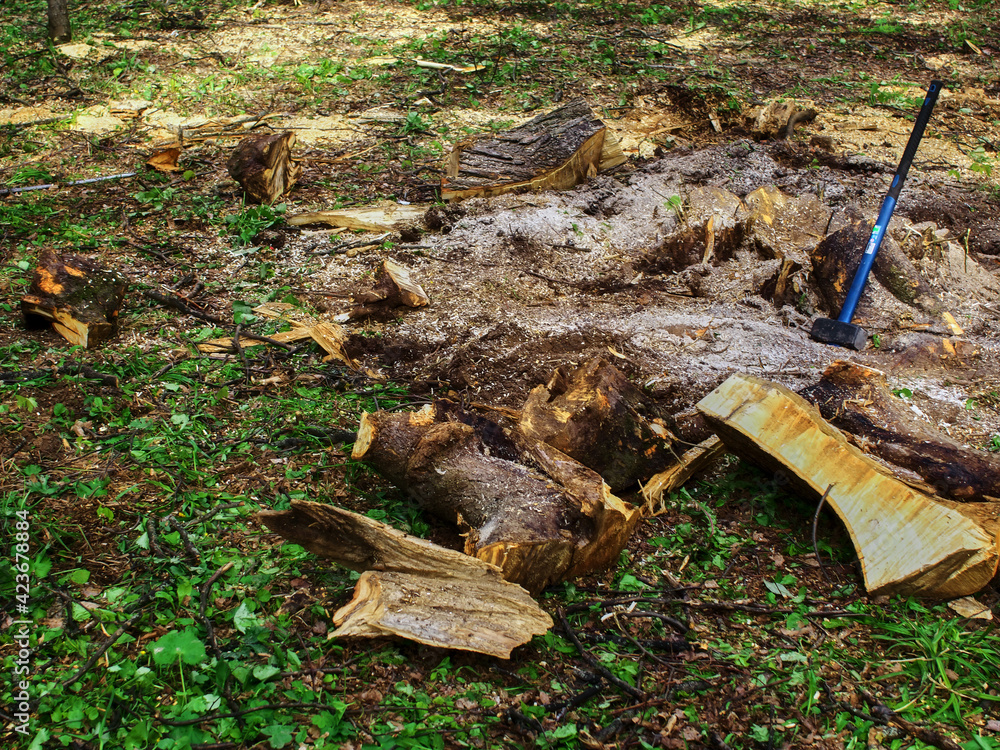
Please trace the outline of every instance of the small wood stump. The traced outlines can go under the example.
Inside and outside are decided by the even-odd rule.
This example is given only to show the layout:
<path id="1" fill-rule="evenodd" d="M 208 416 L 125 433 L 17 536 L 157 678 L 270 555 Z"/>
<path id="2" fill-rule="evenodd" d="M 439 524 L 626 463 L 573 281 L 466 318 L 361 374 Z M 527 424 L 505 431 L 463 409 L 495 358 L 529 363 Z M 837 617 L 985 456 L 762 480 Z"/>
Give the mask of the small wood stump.
<path id="1" fill-rule="evenodd" d="M 50 323 L 54 329 L 71 343 L 86 348 L 106 340 L 117 332 L 118 316 L 124 302 L 125 280 L 116 272 L 105 269 L 89 259 L 74 255 L 61 257 L 51 250 L 45 250 L 40 257 L 29 292 L 21 300 L 22 311 L 28 328 L 38 328 Z"/>
<path id="2" fill-rule="evenodd" d="M 242 186 L 248 198 L 257 203 L 271 205 L 293 187 L 301 176 L 302 168 L 291 156 L 291 151 L 297 139 L 293 131 L 277 134 L 262 134 L 249 136 L 241 141 L 227 161 L 228 173 Z"/>

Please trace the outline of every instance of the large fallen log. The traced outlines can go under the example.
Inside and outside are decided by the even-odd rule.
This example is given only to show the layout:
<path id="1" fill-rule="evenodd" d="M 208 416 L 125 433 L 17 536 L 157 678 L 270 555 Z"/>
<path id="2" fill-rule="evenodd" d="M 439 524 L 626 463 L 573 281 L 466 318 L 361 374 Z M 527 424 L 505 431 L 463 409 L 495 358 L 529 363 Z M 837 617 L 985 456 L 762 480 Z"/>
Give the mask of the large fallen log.
<path id="1" fill-rule="evenodd" d="M 364 461 L 434 514 L 461 527 L 466 537 L 465 552 L 502 568 L 504 577 L 536 594 L 552 583 L 600 569 L 617 559 L 641 513 L 612 494 L 599 475 L 552 447 L 515 431 L 509 434 L 489 420 L 464 413 L 450 402 L 440 401 L 414 413 L 377 412 L 363 415 L 352 457 Z"/>
<path id="2" fill-rule="evenodd" d="M 248 198 L 257 203 L 271 205 L 293 187 L 301 175 L 302 169 L 300 164 L 292 159 L 291 152 L 297 139 L 293 131 L 279 133 L 250 135 L 240 142 L 227 161 L 228 172 L 243 188 Z"/>
<path id="3" fill-rule="evenodd" d="M 524 434 L 553 446 L 601 475 L 614 493 L 627 490 L 677 461 L 673 450 L 674 438 L 661 420 L 644 416 L 653 407 L 647 398 L 615 367 L 602 358 L 596 358 L 571 371 L 564 367 L 558 368 L 545 386 L 539 386 L 532 390 L 522 410 L 519 426 Z"/>
<path id="4" fill-rule="evenodd" d="M 329 637 L 363 637 L 398 636 L 431 646 L 461 649 L 509 659 L 511 650 L 552 627 L 552 621 L 522 587 L 504 580 L 498 567 L 410 535 L 374 520 L 330 505 L 294 500 L 289 511 L 262 511 L 258 519 L 272 531 L 316 554 L 363 573 L 356 585 L 353 599 L 335 613 L 334 621 L 339 627 Z"/>
<path id="5" fill-rule="evenodd" d="M 964 446 L 916 415 L 903 399 L 894 396 L 883 372 L 845 361 L 836 361 L 828 367 L 820 381 L 799 392 L 805 399 L 816 405 L 823 417 L 837 428 L 852 435 L 863 450 L 919 476 L 939 495 L 962 501 L 1000 501 L 1000 460 L 991 454 Z"/>
<path id="6" fill-rule="evenodd" d="M 118 316 L 124 301 L 125 280 L 118 272 L 111 271 L 84 257 L 73 255 L 61 257 L 51 250 L 45 250 L 40 256 L 29 291 L 21 300 L 22 311 L 28 327 L 37 327 L 51 322 L 52 327 L 72 344 L 87 347 L 109 339 L 118 330 Z"/>
<path id="7" fill-rule="evenodd" d="M 859 557 L 867 590 L 873 594 L 919 595 L 934 598 L 952 598 L 972 594 L 986 585 L 996 573 L 1000 554 L 1000 523 L 997 519 L 998 504 L 938 502 L 897 479 L 855 447 L 800 396 L 779 385 L 746 375 L 733 375 L 697 405 L 731 451 L 770 470 L 786 472 L 797 490 L 816 499 L 827 493 L 827 501 L 844 523 Z"/>
<path id="8" fill-rule="evenodd" d="M 456 144 L 446 164 L 446 176 L 442 179 L 441 198 L 448 201 L 477 196 L 488 197 L 519 189 L 531 190 L 568 189 L 603 170 L 619 165 L 626 160 L 617 141 L 583 99 L 578 99 L 551 112 L 538 116 L 516 129 L 485 138 L 476 138 Z"/>

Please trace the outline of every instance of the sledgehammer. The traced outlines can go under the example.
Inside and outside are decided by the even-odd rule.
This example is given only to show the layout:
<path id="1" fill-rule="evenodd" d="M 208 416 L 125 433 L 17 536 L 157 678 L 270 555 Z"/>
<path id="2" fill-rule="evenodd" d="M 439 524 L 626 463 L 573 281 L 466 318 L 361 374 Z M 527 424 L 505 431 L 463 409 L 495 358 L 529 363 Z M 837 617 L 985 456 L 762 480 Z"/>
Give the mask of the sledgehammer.
<path id="1" fill-rule="evenodd" d="M 837 320 L 819 318 L 814 322 L 810 336 L 819 342 L 837 345 L 859 350 L 865 347 L 868 335 L 864 329 L 851 323 L 855 310 L 865 286 L 894 209 L 904 181 L 943 84 L 939 81 L 932 81 L 887 194 L 882 205 L 860 263 Z"/>

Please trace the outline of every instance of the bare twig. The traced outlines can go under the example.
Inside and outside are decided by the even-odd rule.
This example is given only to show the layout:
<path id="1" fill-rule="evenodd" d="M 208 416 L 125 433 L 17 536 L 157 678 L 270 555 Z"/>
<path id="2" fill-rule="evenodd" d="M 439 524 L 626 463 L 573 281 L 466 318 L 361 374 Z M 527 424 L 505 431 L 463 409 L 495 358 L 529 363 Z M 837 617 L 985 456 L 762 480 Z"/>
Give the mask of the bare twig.
<path id="1" fill-rule="evenodd" d="M 646 699 L 645 692 L 625 682 L 616 676 L 585 650 L 561 608 L 557 610 L 564 631 L 588 665 L 611 683 L 632 697 L 641 701 Z"/>

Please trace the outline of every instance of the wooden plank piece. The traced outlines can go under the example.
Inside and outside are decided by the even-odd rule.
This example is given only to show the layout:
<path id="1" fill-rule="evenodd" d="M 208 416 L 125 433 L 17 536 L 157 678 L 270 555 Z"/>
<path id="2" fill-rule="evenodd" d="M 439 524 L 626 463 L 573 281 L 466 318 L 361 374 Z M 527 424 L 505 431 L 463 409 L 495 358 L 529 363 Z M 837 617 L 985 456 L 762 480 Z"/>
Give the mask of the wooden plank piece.
<path id="1" fill-rule="evenodd" d="M 828 424 L 803 398 L 781 386 L 748 375 L 735 374 L 697 404 L 699 409 L 731 451 L 771 470 L 788 472 L 795 488 L 817 498 L 829 488 L 827 502 L 843 521 L 858 553 L 866 586 L 871 594 L 919 595 L 934 598 L 951 598 L 971 594 L 985 586 L 997 571 L 1000 549 L 996 528 L 988 528 L 952 505 L 936 501 L 899 481 L 845 440 L 845 436 Z"/>

